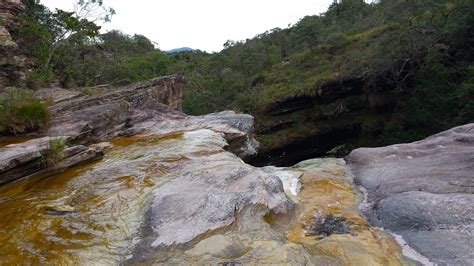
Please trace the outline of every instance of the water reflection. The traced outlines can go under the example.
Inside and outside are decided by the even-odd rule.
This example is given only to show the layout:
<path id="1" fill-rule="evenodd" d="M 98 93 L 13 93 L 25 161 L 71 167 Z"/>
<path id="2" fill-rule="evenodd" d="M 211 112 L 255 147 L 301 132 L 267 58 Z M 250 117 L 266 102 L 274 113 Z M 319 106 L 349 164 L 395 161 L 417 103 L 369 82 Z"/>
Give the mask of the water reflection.
<path id="1" fill-rule="evenodd" d="M 220 152 L 223 140 L 221 136 L 209 130 L 201 130 L 182 134 L 174 134 L 163 137 L 149 136 L 118 138 L 112 141 L 114 147 L 101 161 L 73 168 L 49 177 L 34 176 L 16 181 L 0 187 L 0 259 L 3 264 L 18 264 L 27 261 L 32 264 L 100 264 L 117 263 L 129 255 L 130 249 L 136 241 L 137 233 L 145 208 L 148 193 L 154 188 L 173 178 L 172 171 L 194 156 L 204 156 L 206 152 Z"/>

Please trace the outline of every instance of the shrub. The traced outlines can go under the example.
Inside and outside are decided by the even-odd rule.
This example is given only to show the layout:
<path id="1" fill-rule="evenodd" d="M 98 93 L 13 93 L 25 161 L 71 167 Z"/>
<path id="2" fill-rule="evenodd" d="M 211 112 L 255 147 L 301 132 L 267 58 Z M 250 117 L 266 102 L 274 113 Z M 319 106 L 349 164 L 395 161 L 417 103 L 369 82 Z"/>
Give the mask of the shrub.
<path id="1" fill-rule="evenodd" d="M 42 87 L 46 87 L 50 85 L 53 82 L 54 76 L 53 72 L 49 69 L 37 69 L 33 70 L 27 74 L 26 83 L 27 87 L 31 89 L 35 90 Z"/>
<path id="2" fill-rule="evenodd" d="M 23 89 L 13 88 L 7 88 L 5 92 L 0 97 L 0 134 L 4 135 L 25 133 L 45 129 L 49 123 L 50 114 L 45 104 L 36 99 L 29 91 Z"/>

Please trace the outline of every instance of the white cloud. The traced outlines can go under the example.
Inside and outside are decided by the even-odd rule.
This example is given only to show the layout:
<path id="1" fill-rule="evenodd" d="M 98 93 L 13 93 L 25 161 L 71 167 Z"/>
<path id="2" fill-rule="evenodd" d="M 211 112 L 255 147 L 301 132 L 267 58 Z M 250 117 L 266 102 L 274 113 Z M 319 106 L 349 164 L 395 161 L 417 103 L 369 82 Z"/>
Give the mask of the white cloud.
<path id="1" fill-rule="evenodd" d="M 104 30 L 117 29 L 129 34 L 141 34 L 158 43 L 161 50 L 167 50 L 185 46 L 210 52 L 221 50 L 224 42 L 228 40 L 243 40 L 276 27 L 285 28 L 290 23 L 294 24 L 304 16 L 318 14 L 324 12 L 333 0 L 295 0 L 291 1 L 275 0 L 193 0 L 104 0 L 105 5 L 113 7 L 117 13 L 112 19 L 111 23 L 104 25 Z M 52 9 L 56 8 L 71 10 L 74 0 L 42 0 L 41 3 Z"/>

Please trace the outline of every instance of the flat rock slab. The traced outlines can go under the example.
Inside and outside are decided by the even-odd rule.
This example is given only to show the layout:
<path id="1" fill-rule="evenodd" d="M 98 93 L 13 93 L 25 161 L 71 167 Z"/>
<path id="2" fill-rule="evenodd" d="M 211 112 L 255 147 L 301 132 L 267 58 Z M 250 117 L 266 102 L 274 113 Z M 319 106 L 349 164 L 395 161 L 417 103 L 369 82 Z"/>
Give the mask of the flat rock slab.
<path id="1" fill-rule="evenodd" d="M 66 142 L 69 138 L 65 136 L 60 137 L 46 137 L 34 139 L 20 143 L 7 145 L 0 148 L 0 185 L 6 183 L 34 174 L 44 174 L 51 175 L 67 168 L 91 161 L 102 157 L 103 153 L 101 147 L 95 147 L 89 148 L 82 145 L 67 147 L 60 151 L 60 156 L 53 166 L 46 163 L 48 155 L 47 154 L 50 147 L 50 141 L 55 140 L 61 140 Z"/>
<path id="2" fill-rule="evenodd" d="M 259 144 L 253 137 L 252 130 L 253 132 L 254 117 L 246 114 L 238 114 L 233 111 L 221 111 L 223 112 L 214 113 L 201 116 L 187 116 L 181 115 L 169 116 L 161 115 L 136 124 L 123 133 L 126 135 L 145 134 L 164 135 L 180 132 L 184 132 L 202 129 L 209 129 L 223 134 L 227 144 L 224 148 L 229 151 L 244 159 L 256 154 Z"/>
<path id="3" fill-rule="evenodd" d="M 420 141 L 407 144 L 400 144 L 378 148 L 363 148 L 354 150 L 346 159 L 357 183 L 367 189 L 369 207 L 367 211 L 372 223 L 386 228 L 398 234 L 402 235 L 409 245 L 435 263 L 454 265 L 474 265 L 474 195 L 474 124 L 467 124 L 432 136 Z"/>
<path id="4" fill-rule="evenodd" d="M 41 160 L 43 157 L 45 152 L 48 148 L 48 143 L 53 139 L 67 139 L 64 137 L 59 137 L 53 138 L 47 137 L 43 137 L 16 144 L 11 144 L 0 148 L 0 185 L 42 170 L 44 168 L 41 164 Z"/>

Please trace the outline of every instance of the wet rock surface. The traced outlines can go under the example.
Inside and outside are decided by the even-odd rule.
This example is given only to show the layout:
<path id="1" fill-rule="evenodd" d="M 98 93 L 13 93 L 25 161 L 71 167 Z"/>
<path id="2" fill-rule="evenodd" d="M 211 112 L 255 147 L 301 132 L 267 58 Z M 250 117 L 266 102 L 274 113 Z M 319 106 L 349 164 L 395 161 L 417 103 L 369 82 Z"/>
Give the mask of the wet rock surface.
<path id="1" fill-rule="evenodd" d="M 314 265 L 416 265 L 416 262 L 404 256 L 401 248 L 388 233 L 378 228 L 372 227 L 359 210 L 359 206 L 363 201 L 363 193 L 359 191 L 353 182 L 352 175 L 346 171 L 346 165 L 343 159 L 326 158 L 328 159 L 316 159 L 304 161 L 289 169 L 303 173 L 301 178 L 302 188 L 296 199 L 300 210 L 295 214 L 296 220 L 284 234 L 290 242 L 302 244 L 312 255 Z"/>
<path id="2" fill-rule="evenodd" d="M 368 190 L 368 205 L 367 212 L 373 223 L 386 228 L 402 236 L 410 246 L 435 263 L 453 265 L 469 265 L 474 263 L 474 204 L 474 124 L 468 124 L 438 134 L 417 142 L 370 149 L 365 148 L 355 150 L 346 158 L 355 176 L 357 182 Z"/>
<path id="3" fill-rule="evenodd" d="M 411 263 L 401 255 L 401 249 L 390 236 L 377 229 L 371 228 L 358 213 L 357 206 L 360 196 L 344 171 L 344 161 L 337 159 L 317 160 L 303 163 L 290 169 L 272 167 L 258 168 L 245 164 L 239 157 L 225 149 L 228 144 L 225 131 L 231 129 L 229 124 L 217 122 L 216 117 L 237 116 L 233 113 L 228 112 L 209 116 L 170 120 L 166 124 L 153 123 L 136 127 L 146 133 L 113 138 L 110 142 L 96 145 L 107 148 L 103 159 L 65 170 L 48 177 L 35 175 L 0 186 L 0 219 L 4 221 L 0 231 L 0 238 L 5 240 L 0 250 L 0 262 L 8 264 L 28 263 L 43 264 L 89 265 L 91 261 L 98 264 L 134 264 L 253 265 L 262 264 L 285 265 L 327 264 L 336 265 L 368 263 L 397 265 Z M 349 234 L 331 234 L 322 240 L 306 235 L 305 229 L 319 217 L 326 217 L 331 214 L 358 224 L 351 227 Z M 209 128 L 195 128 L 190 121 L 205 121 Z M 72 148 L 71 153 L 79 152 L 84 148 Z"/>
<path id="4" fill-rule="evenodd" d="M 9 182 L 0 187 L 0 218 L 4 224 L 0 229 L 0 237 L 5 240 L 0 250 L 0 262 L 8 264 L 26 263 L 85 264 L 91 259 L 100 264 L 149 261 L 168 248 L 192 245 L 216 231 L 222 231 L 235 226 L 238 217 L 256 213 L 259 221 L 264 224 L 263 216 L 269 212 L 289 215 L 295 205 L 287 196 L 279 176 L 270 169 L 262 170 L 246 164 L 239 158 L 255 154 L 257 145 L 251 136 L 253 116 L 241 115 L 230 111 L 196 117 L 187 116 L 179 111 L 183 80 L 176 76 L 158 78 L 101 94 L 88 96 L 64 93 L 52 100 L 52 128 L 43 137 L 5 140 L 6 145 L 0 148 L 2 183 Z M 221 258 L 230 258 L 247 253 L 248 245 L 231 244 L 225 248 L 211 253 Z M 43 164 L 50 149 L 51 141 L 58 140 L 68 144 L 59 151 L 61 155 L 54 165 Z M 195 254 L 209 251 L 196 248 Z M 164 258 L 174 257 L 170 251 Z"/>
<path id="5" fill-rule="evenodd" d="M 210 129 L 216 132 L 222 133 L 227 143 L 224 148 L 243 159 L 250 157 L 256 154 L 259 144 L 254 139 L 252 134 L 254 119 L 251 115 L 243 114 L 237 114 L 232 111 L 225 111 L 221 112 L 200 116 L 185 116 L 181 114 L 170 116 L 157 116 L 153 119 L 137 123 L 125 131 L 123 135 L 146 134 L 155 134 L 164 135 L 179 132 L 183 132 L 201 129 Z"/>
<path id="6" fill-rule="evenodd" d="M 235 220 L 235 216 L 243 209 L 253 206 L 265 206 L 261 208 L 277 213 L 288 214 L 292 208 L 292 203 L 286 196 L 281 182 L 278 176 L 267 173 L 256 168 L 243 164 L 235 155 L 224 152 L 218 152 L 204 157 L 191 160 L 180 170 L 179 177 L 167 183 L 153 191 L 153 197 L 150 208 L 147 212 L 145 224 L 142 233 L 145 237 L 143 243 L 136 250 L 140 256 L 143 250 L 150 252 L 154 247 L 178 245 L 188 243 L 202 234 L 208 232 L 231 225 Z M 216 134 L 210 132 L 195 131 L 200 134 Z M 225 146 L 225 141 L 221 138 L 221 145 Z"/>
<path id="7" fill-rule="evenodd" d="M 0 166 L 0 184 L 8 182 L 42 171 L 51 174 L 63 169 L 98 158 L 102 157 L 101 147 L 97 147 L 95 143 L 111 139 L 120 135 L 134 135 L 138 134 L 159 135 L 166 135 L 207 128 L 224 134 L 226 141 L 226 149 L 244 158 L 255 154 L 258 144 L 253 138 L 251 134 L 253 127 L 253 117 L 249 115 L 239 114 L 229 111 L 197 117 L 190 117 L 179 111 L 184 83 L 184 79 L 179 76 L 167 76 L 153 79 L 95 95 L 81 95 L 76 91 L 68 91 L 56 88 L 42 90 L 37 93 L 46 100 L 51 99 L 52 120 L 50 129 L 36 137 L 32 136 L 25 141 L 21 138 L 11 140 L 12 144 L 0 147 L 0 158 L 2 166 Z M 62 156 L 60 161 L 54 168 L 41 164 L 48 149 L 48 142 L 53 139 L 66 139 L 70 147 L 69 152 L 75 146 L 92 145 L 88 150 L 78 154 L 66 155 Z"/>
<path id="8" fill-rule="evenodd" d="M 107 147 L 104 159 L 73 167 L 46 177 L 38 174 L 0 186 L 0 215 L 4 225 L 0 229 L 0 237 L 5 240 L 0 250 L 0 261 L 9 265 L 26 262 L 34 264 L 42 263 L 86 265 L 92 260 L 99 264 L 115 264 L 126 261 L 149 259 L 172 246 L 189 245 L 210 232 L 231 227 L 244 209 L 262 209 L 262 216 L 269 211 L 285 213 L 291 210 L 293 204 L 286 196 L 278 176 L 259 170 L 243 163 L 239 157 L 223 149 L 227 144 L 223 133 L 205 129 L 200 129 L 161 135 L 160 133 L 114 138 L 109 145 L 102 144 L 97 146 Z M 215 253 L 225 257 L 247 251 L 243 246 L 232 245 L 227 249 Z M 83 148 L 68 148 L 71 154 L 85 152 Z"/>
<path id="9" fill-rule="evenodd" d="M 64 92 L 52 101 L 52 128 L 42 136 L 27 136 L 1 142 L 0 153 L 0 215 L 0 230 L 0 264 L 33 264 L 88 265 L 93 264 L 160 265 L 254 265 L 261 264 L 286 265 L 417 265 L 416 261 L 405 256 L 405 247 L 400 246 L 390 234 L 371 225 L 360 212 L 359 206 L 363 203 L 364 195 L 355 184 L 344 160 L 331 158 L 308 160 L 289 168 L 257 167 L 246 164 L 242 159 L 255 155 L 258 144 L 252 137 L 253 116 L 228 111 L 201 116 L 188 116 L 179 111 L 183 80 L 175 75 L 156 79 L 100 94 L 87 96 Z M 460 241 L 445 248 L 438 243 L 439 248 L 469 255 L 470 237 L 450 225 L 463 224 L 469 229 L 471 210 L 469 206 L 461 210 L 460 204 L 470 204 L 469 177 L 458 173 L 453 179 L 445 179 L 445 174 L 437 177 L 446 183 L 420 182 L 417 188 L 424 185 L 423 195 L 404 186 L 412 179 L 397 183 L 395 173 L 391 179 L 377 173 L 381 180 L 379 185 L 368 177 L 369 202 L 376 211 L 386 218 L 380 222 L 400 234 L 417 250 L 430 242 L 434 234 L 447 243 L 456 237 Z M 45 164 L 51 151 L 51 140 L 65 141 L 54 164 Z M 363 163 L 359 172 L 351 165 L 358 178 L 363 171 L 371 171 L 372 160 L 384 158 L 378 155 Z M 471 143 L 466 129 L 456 129 L 457 143 Z M 470 150 L 459 144 L 457 151 L 469 162 Z M 438 193 L 435 198 L 428 190 L 441 191 L 450 187 L 450 194 Z M 416 211 L 416 215 L 405 223 L 396 222 Z M 439 148 L 448 147 L 450 141 L 444 141 Z M 465 263 L 464 256 L 455 262 Z M 395 182 L 384 187 L 382 182 Z M 444 206 L 439 211 L 432 206 Z M 412 220 L 418 225 L 414 230 Z M 472 170 L 466 165 L 465 172 Z"/>

